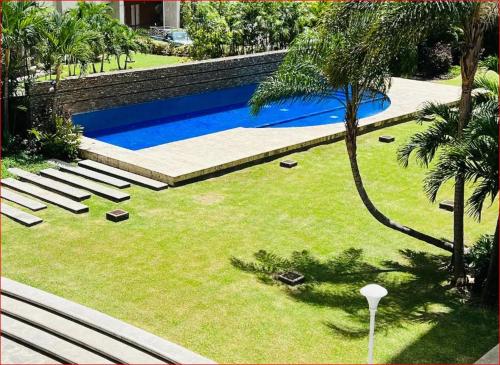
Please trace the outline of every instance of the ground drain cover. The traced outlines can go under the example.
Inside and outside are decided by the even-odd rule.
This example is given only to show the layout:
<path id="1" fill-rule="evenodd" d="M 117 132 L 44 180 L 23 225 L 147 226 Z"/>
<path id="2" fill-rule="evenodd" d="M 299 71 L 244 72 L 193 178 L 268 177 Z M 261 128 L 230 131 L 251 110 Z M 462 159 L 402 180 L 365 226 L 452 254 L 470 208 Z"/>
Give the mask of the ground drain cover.
<path id="1" fill-rule="evenodd" d="M 292 160 L 285 160 L 280 162 L 280 166 L 286 168 L 292 168 L 298 165 L 298 163 L 296 161 Z"/>
<path id="2" fill-rule="evenodd" d="M 118 209 L 106 213 L 106 219 L 110 221 L 117 222 L 123 221 L 128 219 L 129 217 L 129 213 L 123 210 L 119 209 Z"/>
<path id="3" fill-rule="evenodd" d="M 395 138 L 392 136 L 386 135 L 384 135 L 379 137 L 379 141 L 385 143 L 391 143 L 395 141 Z"/>
<path id="4" fill-rule="evenodd" d="M 444 200 L 439 203 L 439 208 L 445 210 L 452 212 L 454 211 L 454 201 L 448 200 Z"/>
<path id="5" fill-rule="evenodd" d="M 304 282 L 304 276 L 301 274 L 296 272 L 290 271 L 289 272 L 285 272 L 277 276 L 278 280 L 288 285 L 294 286 L 300 284 Z"/>

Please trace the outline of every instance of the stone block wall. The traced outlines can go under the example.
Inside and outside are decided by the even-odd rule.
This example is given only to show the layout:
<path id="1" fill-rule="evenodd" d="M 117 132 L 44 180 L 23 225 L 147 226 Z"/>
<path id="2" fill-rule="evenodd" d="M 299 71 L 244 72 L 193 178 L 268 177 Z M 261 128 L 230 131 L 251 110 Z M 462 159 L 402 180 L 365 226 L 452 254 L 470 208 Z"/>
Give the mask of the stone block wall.
<path id="1" fill-rule="evenodd" d="M 62 80 L 57 92 L 57 104 L 70 114 L 162 99 L 247 84 L 259 82 L 276 70 L 284 56 L 285 51 L 274 51 L 264 53 L 223 58 L 165 66 L 161 68 L 119 71 L 102 74 L 94 74 L 79 78 L 70 78 Z M 33 86 L 30 100 L 33 116 L 42 115 L 53 98 L 55 93 L 50 91 L 51 86 L 50 82 L 41 82 Z"/>

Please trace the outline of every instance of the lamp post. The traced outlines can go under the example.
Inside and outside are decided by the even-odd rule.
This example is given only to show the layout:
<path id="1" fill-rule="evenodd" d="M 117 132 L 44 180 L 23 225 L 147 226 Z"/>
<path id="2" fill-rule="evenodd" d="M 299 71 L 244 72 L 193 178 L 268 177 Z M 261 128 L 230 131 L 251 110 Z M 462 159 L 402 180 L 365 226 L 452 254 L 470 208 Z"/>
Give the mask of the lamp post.
<path id="1" fill-rule="evenodd" d="M 377 310 L 378 304 L 381 298 L 387 295 L 387 290 L 381 286 L 376 284 L 369 284 L 360 289 L 360 293 L 365 296 L 369 304 L 370 318 L 369 342 L 368 349 L 368 364 L 373 364 L 373 349 L 374 341 L 375 319 L 375 315 Z"/>

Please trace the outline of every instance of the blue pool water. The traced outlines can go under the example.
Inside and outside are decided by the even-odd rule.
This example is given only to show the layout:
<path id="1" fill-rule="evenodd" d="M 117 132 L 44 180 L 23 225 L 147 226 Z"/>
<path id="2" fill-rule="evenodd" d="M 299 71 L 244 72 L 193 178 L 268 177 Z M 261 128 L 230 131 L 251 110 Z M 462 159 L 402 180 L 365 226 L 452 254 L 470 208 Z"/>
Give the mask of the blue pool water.
<path id="1" fill-rule="evenodd" d="M 282 103 L 265 106 L 257 117 L 252 115 L 247 103 L 258 85 L 246 85 L 236 87 L 150 102 L 76 114 L 72 116 L 73 122 L 84 127 L 84 135 L 111 144 L 132 150 L 136 150 L 239 127 L 256 128 L 278 128 L 310 126 L 344 122 L 345 110 L 338 98 L 344 98 L 341 92 L 332 92 L 332 96 L 326 99 L 314 98 L 308 101 L 294 101 L 288 100 Z M 389 102 L 380 95 L 378 99 L 364 101 L 359 110 L 359 117 L 363 118 L 380 112 L 389 106 Z"/>

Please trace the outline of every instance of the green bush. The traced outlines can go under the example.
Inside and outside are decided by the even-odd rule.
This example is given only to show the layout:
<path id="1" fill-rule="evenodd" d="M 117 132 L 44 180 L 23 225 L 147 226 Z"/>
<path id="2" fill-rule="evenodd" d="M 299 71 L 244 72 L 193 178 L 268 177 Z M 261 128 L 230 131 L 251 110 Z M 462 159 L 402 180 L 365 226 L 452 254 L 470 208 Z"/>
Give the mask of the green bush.
<path id="1" fill-rule="evenodd" d="M 491 250 L 493 246 L 493 235 L 482 235 L 479 239 L 470 250 L 467 254 L 466 259 L 471 271 L 471 273 L 474 278 L 474 283 L 472 287 L 472 291 L 476 293 L 480 293 L 483 286 L 485 282 L 487 276 L 489 265 L 490 260 Z"/>
<path id="2" fill-rule="evenodd" d="M 70 118 L 62 115 L 56 115 L 54 118 L 54 122 L 51 127 L 47 130 L 38 129 L 34 128 L 30 130 L 30 134 L 36 141 L 42 154 L 47 158 L 56 158 L 66 160 L 74 160 L 78 155 L 78 149 L 80 145 L 80 139 L 82 128 L 73 124 Z"/>
<path id="3" fill-rule="evenodd" d="M 450 44 L 439 42 L 432 45 L 423 45 L 419 51 L 418 69 L 425 77 L 433 77 L 447 73 L 451 67 L 453 61 L 452 48 Z"/>

